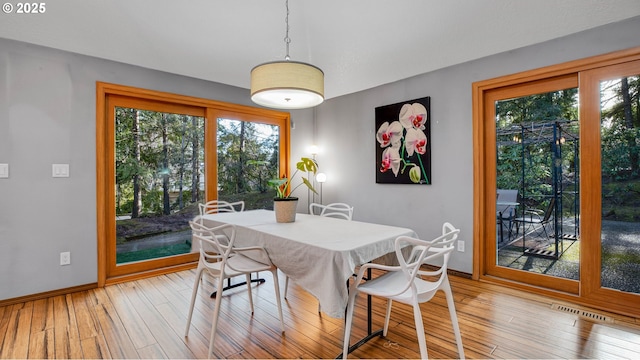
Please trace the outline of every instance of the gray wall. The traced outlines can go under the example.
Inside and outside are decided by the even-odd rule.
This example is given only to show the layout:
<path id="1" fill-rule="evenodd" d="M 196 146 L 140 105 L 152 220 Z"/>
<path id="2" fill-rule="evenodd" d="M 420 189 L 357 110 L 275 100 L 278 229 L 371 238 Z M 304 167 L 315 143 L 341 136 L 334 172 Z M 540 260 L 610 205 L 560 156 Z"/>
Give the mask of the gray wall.
<path id="1" fill-rule="evenodd" d="M 444 220 L 462 228 L 462 237 L 466 242 L 466 253 L 455 253 L 451 268 L 470 273 L 472 269 L 472 173 L 471 82 L 640 45 L 640 17 L 544 43 L 451 67 L 358 93 L 329 100 L 315 109 L 293 111 L 292 160 L 308 155 L 307 147 L 315 142 L 323 150 L 318 156 L 321 168 L 329 177 L 323 188 L 323 200 L 349 202 L 355 206 L 355 219 L 411 227 L 422 237 L 428 238 L 437 235 Z M 0 300 L 96 282 L 97 270 L 95 147 L 95 81 L 102 81 L 247 105 L 251 105 L 247 90 L 7 40 L 0 38 L 0 163 L 10 163 L 10 179 L 0 179 Z M 431 95 L 432 127 L 432 186 L 375 184 L 375 147 L 374 111 L 376 107 Z M 52 163 L 70 163 L 70 178 L 51 178 Z M 59 266 L 59 254 L 63 251 L 71 251 L 71 266 Z M 306 197 L 300 193 L 301 201 L 298 211 L 306 211 Z"/>
<path id="2" fill-rule="evenodd" d="M 323 186 L 323 202 L 342 201 L 354 205 L 354 219 L 409 227 L 415 230 L 421 238 L 431 238 L 439 235 L 443 221 L 448 221 L 461 229 L 460 238 L 465 240 L 466 252 L 453 254 L 451 261 L 451 268 L 468 273 L 472 273 L 473 189 L 472 91 L 473 82 L 623 49 L 640 46 L 640 16 L 626 21 L 612 24 L 539 44 L 461 64 L 372 89 L 330 100 L 317 108 L 317 142 L 323 151 L 318 157 L 323 172 L 327 173 L 327 181 Z M 427 96 L 431 96 L 431 115 L 432 185 L 405 185 L 375 184 L 375 178 L 375 107 L 391 104 Z M 432 56 L 438 56 L 436 48 Z"/>

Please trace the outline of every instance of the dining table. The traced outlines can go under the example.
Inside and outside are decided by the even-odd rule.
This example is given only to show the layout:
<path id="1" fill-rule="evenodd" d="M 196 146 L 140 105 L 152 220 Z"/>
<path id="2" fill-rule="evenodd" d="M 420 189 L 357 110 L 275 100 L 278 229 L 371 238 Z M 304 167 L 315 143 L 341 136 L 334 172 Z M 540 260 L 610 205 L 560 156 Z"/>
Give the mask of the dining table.
<path id="1" fill-rule="evenodd" d="M 401 235 L 416 237 L 416 233 L 408 228 L 357 221 L 349 221 L 341 219 L 298 213 L 294 222 L 286 223 L 277 223 L 274 211 L 261 209 L 238 212 L 219 213 L 203 215 L 202 220 L 205 225 L 210 227 L 233 223 L 236 227 L 236 236 L 235 245 L 240 246 L 260 246 L 265 249 L 272 263 L 298 285 L 317 298 L 323 312 L 332 317 L 344 318 L 348 301 L 348 281 L 353 275 L 357 266 L 376 260 L 390 253 L 394 253 L 395 239 Z"/>

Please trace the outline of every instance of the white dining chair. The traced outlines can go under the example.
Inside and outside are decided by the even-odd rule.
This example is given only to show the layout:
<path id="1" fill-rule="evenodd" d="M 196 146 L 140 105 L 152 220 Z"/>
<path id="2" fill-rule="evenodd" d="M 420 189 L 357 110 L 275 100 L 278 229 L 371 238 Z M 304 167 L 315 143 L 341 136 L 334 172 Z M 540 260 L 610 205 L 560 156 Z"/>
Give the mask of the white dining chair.
<path id="1" fill-rule="evenodd" d="M 202 224 L 202 216 L 208 214 L 235 212 L 241 212 L 245 210 L 245 201 L 240 201 L 230 202 L 222 200 L 212 200 L 205 203 L 200 203 L 198 204 L 200 216 L 193 220 Z M 232 285 L 230 277 L 227 281 L 227 287 L 224 289 L 229 289 L 234 287 L 241 286 L 241 284 Z M 260 278 L 259 274 L 256 274 L 256 277 L 251 281 L 259 283 L 263 283 L 265 280 Z M 196 239 L 193 239 L 192 244 L 192 251 L 197 251 Z M 212 296 L 215 296 L 215 292 Z"/>
<path id="2" fill-rule="evenodd" d="M 358 294 L 362 293 L 387 299 L 387 305 L 383 332 L 383 336 L 387 335 L 393 300 L 412 305 L 421 358 L 428 358 L 425 334 L 420 304 L 430 301 L 438 290 L 442 290 L 445 294 L 458 351 L 459 358 L 464 360 L 464 352 L 453 298 L 447 274 L 448 262 L 460 230 L 449 225 L 443 226 L 444 234 L 430 241 L 421 240 L 416 238 L 405 236 L 398 237 L 395 242 L 395 250 L 399 265 L 391 266 L 369 263 L 361 266 L 356 279 L 350 286 L 343 345 L 343 358 L 347 358 L 356 299 Z M 427 271 L 421 270 L 421 265 L 442 257 L 442 266 L 436 271 Z M 377 278 L 363 282 L 363 278 L 368 269 L 379 269 L 387 272 Z M 405 258 L 402 249 L 407 245 L 412 246 L 410 255 Z"/>
<path id="3" fill-rule="evenodd" d="M 205 271 L 217 279 L 216 287 L 222 290 L 224 279 L 241 275 L 245 275 L 248 284 L 250 284 L 250 276 L 252 272 L 270 271 L 273 276 L 275 292 L 282 334 L 285 330 L 281 303 L 277 269 L 271 262 L 265 249 L 257 246 L 239 248 L 234 245 L 236 237 L 236 225 L 227 224 L 212 228 L 207 227 L 200 223 L 189 221 L 194 237 L 198 237 L 200 245 L 200 255 L 193 287 L 185 332 L 185 337 L 188 337 L 195 302 L 201 277 Z M 212 355 L 219 317 L 222 298 L 222 294 L 218 294 L 215 301 L 208 353 L 208 358 Z M 251 311 L 253 315 L 254 308 L 251 285 L 247 287 Z"/>
<path id="4" fill-rule="evenodd" d="M 333 217 L 342 218 L 348 220 L 352 220 L 353 214 L 353 207 L 345 203 L 332 203 L 325 205 L 317 203 L 311 203 L 309 206 L 309 213 L 313 215 L 317 215 L 329 217 Z"/>
<path id="5" fill-rule="evenodd" d="M 233 212 L 244 211 L 245 205 L 244 201 L 231 202 L 220 200 L 212 200 L 205 203 L 198 204 L 199 208 L 199 215 L 218 213 L 223 212 Z"/>
<path id="6" fill-rule="evenodd" d="M 314 215 L 338 218 L 348 220 L 352 220 L 353 214 L 353 207 L 345 203 L 333 203 L 325 205 L 317 203 L 310 203 L 309 206 L 309 214 Z M 288 276 L 285 276 L 285 283 L 284 298 L 287 298 L 289 278 Z M 318 312 L 322 311 L 321 310 L 320 305 L 318 305 Z"/>

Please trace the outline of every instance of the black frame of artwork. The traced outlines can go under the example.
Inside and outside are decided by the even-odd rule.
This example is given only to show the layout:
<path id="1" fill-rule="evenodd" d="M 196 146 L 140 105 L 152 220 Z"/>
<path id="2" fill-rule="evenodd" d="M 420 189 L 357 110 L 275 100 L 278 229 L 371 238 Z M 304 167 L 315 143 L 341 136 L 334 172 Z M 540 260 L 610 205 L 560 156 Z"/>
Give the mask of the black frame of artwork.
<path id="1" fill-rule="evenodd" d="M 376 183 L 407 184 L 431 184 L 431 133 L 430 96 L 417 99 L 410 100 L 375 108 L 376 144 Z"/>

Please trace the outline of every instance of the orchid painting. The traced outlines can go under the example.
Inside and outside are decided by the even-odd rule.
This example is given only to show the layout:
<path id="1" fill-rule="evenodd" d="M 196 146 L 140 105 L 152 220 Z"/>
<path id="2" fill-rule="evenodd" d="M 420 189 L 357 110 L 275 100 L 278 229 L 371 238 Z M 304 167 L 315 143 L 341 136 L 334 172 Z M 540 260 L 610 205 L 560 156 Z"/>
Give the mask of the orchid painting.
<path id="1" fill-rule="evenodd" d="M 431 173 L 430 140 L 430 96 L 419 99 L 375 108 L 376 134 L 376 183 L 413 184 L 430 184 Z"/>

